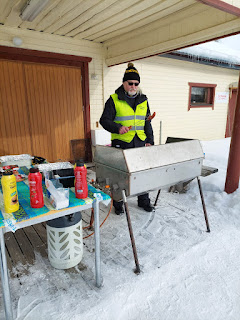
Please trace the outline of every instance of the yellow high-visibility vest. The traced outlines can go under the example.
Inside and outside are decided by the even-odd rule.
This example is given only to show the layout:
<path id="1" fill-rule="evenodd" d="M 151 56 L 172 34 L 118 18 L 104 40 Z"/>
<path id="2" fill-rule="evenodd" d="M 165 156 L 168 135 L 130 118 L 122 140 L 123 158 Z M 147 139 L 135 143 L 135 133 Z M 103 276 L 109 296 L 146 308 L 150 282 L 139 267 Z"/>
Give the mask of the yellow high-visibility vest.
<path id="1" fill-rule="evenodd" d="M 119 123 L 124 126 L 133 126 L 128 132 L 124 134 L 120 134 L 112 133 L 111 136 L 111 140 L 117 139 L 125 142 L 130 143 L 133 139 L 136 133 L 143 142 L 146 138 L 146 135 L 144 129 L 147 112 L 147 100 L 137 105 L 135 112 L 127 102 L 123 100 L 119 100 L 117 93 L 111 95 L 115 105 L 116 113 L 115 117 L 114 122 Z"/>

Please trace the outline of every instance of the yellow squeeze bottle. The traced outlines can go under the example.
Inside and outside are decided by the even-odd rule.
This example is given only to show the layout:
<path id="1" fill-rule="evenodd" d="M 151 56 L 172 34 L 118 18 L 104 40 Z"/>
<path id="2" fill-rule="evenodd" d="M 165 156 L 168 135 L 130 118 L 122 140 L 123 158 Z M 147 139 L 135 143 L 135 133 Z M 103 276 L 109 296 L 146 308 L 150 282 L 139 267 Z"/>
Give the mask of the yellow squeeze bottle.
<path id="1" fill-rule="evenodd" d="M 4 202 L 5 212 L 7 213 L 11 213 L 17 211 L 19 208 L 18 196 L 16 182 L 16 178 L 12 172 L 13 171 L 5 171 L 3 174 L 1 181 L 3 193 Z"/>

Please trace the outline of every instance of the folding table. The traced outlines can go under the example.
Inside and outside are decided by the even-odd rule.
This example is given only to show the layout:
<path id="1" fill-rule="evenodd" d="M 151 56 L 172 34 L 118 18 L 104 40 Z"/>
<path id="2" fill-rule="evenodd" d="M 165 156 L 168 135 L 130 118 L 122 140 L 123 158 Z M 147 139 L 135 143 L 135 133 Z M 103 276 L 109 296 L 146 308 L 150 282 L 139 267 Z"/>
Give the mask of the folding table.
<path id="1" fill-rule="evenodd" d="M 18 197 L 20 206 L 19 210 L 11 214 L 5 213 L 4 209 L 2 189 L 0 183 L 0 254 L 1 276 L 5 314 L 7 320 L 12 320 L 13 318 L 11 298 L 9 284 L 7 264 L 5 246 L 4 233 L 9 232 L 14 232 L 19 229 L 36 224 L 74 213 L 85 210 L 90 208 L 94 209 L 95 251 L 95 270 L 96 286 L 101 287 L 101 276 L 100 241 L 99 218 L 99 203 L 102 202 L 107 205 L 110 201 L 110 196 L 97 189 L 90 185 L 88 187 L 88 198 L 84 199 L 76 199 L 73 190 L 69 189 L 69 207 L 61 210 L 55 210 L 46 199 L 44 207 L 39 209 L 33 209 L 30 205 L 30 198 L 28 182 L 27 181 L 17 182 Z M 46 196 L 46 189 L 43 188 L 44 195 Z M 22 167 L 21 170 L 25 171 Z"/>

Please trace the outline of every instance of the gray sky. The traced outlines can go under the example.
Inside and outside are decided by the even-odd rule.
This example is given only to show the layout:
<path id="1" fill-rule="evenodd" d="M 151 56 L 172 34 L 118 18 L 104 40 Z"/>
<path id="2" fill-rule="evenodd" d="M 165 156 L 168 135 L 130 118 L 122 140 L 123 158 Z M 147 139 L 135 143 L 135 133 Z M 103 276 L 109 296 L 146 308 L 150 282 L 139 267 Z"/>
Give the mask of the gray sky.
<path id="1" fill-rule="evenodd" d="M 219 41 L 221 43 L 231 48 L 231 49 L 238 50 L 240 51 L 240 34 L 233 36 L 224 38 Z"/>

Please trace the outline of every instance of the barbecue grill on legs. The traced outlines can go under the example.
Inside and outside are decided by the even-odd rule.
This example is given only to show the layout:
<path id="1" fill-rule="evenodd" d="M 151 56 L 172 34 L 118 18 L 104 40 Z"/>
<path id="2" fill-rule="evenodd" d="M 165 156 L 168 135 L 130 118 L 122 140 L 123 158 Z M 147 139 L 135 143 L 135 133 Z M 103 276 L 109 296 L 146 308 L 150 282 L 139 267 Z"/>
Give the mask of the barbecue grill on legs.
<path id="1" fill-rule="evenodd" d="M 121 149 L 102 146 L 96 146 L 94 159 L 96 170 L 96 179 L 98 184 L 103 187 L 107 184 L 110 186 L 113 199 L 117 201 L 123 200 L 125 209 L 136 266 L 136 273 L 140 272 L 136 249 L 127 202 L 128 197 L 136 196 L 154 190 L 172 186 L 178 183 L 188 181 L 197 178 L 202 202 L 205 219 L 208 233 L 210 231 L 201 185 L 199 177 L 201 174 L 204 155 L 200 142 L 197 140 L 190 140 L 171 144 L 158 145 L 145 148 Z"/>

